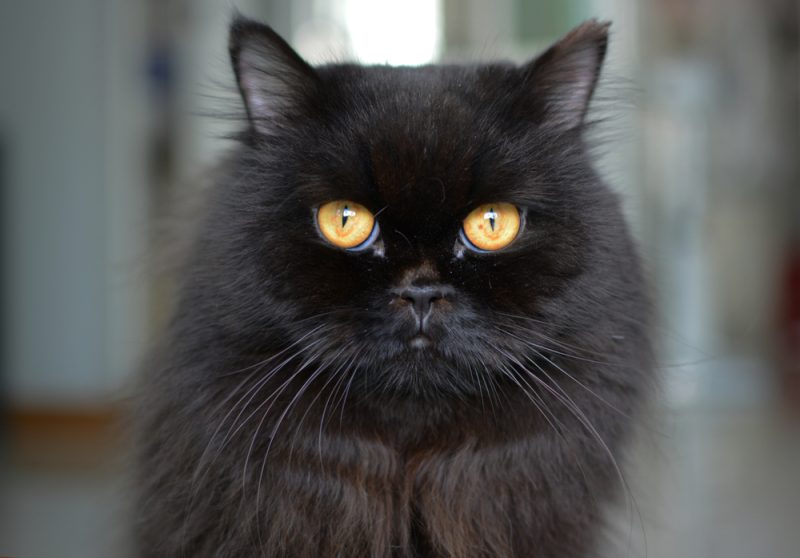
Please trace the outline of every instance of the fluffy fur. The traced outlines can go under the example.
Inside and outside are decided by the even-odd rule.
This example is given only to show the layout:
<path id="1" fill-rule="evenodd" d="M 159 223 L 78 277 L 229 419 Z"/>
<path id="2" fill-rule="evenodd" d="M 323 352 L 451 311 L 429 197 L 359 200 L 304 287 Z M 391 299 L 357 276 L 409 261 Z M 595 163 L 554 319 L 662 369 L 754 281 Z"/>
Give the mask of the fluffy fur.
<path id="1" fill-rule="evenodd" d="M 605 53 L 608 25 L 586 22 L 529 64 L 407 67 L 332 65 L 311 68 L 270 28 L 238 17 L 231 26 L 231 58 L 250 121 L 214 192 L 184 280 L 176 315 L 148 370 L 140 403 L 138 542 L 141 556 L 241 556 L 504 557 L 571 558 L 586 557 L 596 543 L 601 506 L 621 488 L 615 460 L 652 373 L 647 310 L 638 260 L 616 198 L 593 170 L 583 137 L 586 112 Z M 376 214 L 381 233 L 373 248 L 353 254 L 325 243 L 315 227 L 314 208 L 338 198 L 359 202 Z M 511 202 L 524 211 L 524 229 L 510 246 L 493 254 L 472 253 L 459 239 L 460 222 L 478 203 Z M 411 344 L 418 323 L 397 289 L 438 284 L 448 294 L 433 304 L 426 347 Z"/>

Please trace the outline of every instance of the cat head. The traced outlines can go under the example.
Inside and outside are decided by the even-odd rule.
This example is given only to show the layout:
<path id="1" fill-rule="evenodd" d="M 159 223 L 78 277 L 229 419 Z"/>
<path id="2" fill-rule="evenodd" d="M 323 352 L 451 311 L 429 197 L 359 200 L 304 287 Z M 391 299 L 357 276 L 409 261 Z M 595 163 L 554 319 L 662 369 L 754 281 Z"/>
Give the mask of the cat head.
<path id="1" fill-rule="evenodd" d="M 616 311 L 608 299 L 627 260 L 626 233 L 615 199 L 593 172 L 583 138 L 587 111 L 605 55 L 609 25 L 592 21 L 582 24 L 527 64 L 401 67 L 338 64 L 312 67 L 269 27 L 237 17 L 230 28 L 230 55 L 248 119 L 225 181 L 218 187 L 197 262 L 194 301 L 235 346 L 255 352 L 264 347 L 304 350 L 311 369 L 357 370 L 360 386 L 418 394 L 475 393 L 484 374 L 504 375 L 561 332 L 573 331 Z"/>

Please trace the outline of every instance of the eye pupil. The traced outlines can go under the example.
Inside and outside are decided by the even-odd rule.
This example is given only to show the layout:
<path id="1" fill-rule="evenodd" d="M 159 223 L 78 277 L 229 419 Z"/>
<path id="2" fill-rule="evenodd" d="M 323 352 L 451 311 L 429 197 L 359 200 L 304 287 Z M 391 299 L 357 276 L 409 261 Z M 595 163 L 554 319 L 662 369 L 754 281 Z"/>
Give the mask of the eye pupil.
<path id="1" fill-rule="evenodd" d="M 347 221 L 351 215 L 353 215 L 356 213 L 349 209 L 348 205 L 345 205 L 342 212 L 342 227 L 343 229 L 346 225 Z"/>
<path id="2" fill-rule="evenodd" d="M 484 214 L 484 219 L 488 220 L 490 225 L 491 230 L 494 231 L 495 229 L 495 224 L 497 216 L 497 214 L 494 210 L 494 208 L 490 208 L 489 211 Z"/>

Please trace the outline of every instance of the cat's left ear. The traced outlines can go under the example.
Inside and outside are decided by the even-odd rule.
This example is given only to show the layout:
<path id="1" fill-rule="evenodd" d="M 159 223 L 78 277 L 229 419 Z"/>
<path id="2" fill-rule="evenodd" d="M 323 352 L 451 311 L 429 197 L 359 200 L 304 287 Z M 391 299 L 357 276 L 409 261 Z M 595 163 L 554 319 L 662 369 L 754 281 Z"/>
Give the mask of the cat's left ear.
<path id="1" fill-rule="evenodd" d="M 270 27 L 236 14 L 230 27 L 229 38 L 229 51 L 238 86 L 250 121 L 255 130 L 266 135 L 272 134 L 279 128 L 305 116 L 313 106 L 319 87 L 318 78 L 313 68 L 306 62 Z"/>
<path id="2" fill-rule="evenodd" d="M 607 49 L 609 22 L 600 22 L 596 20 L 590 20 L 575 28 L 551 46 L 541 55 L 522 67 L 526 83 L 530 84 L 539 107 L 544 110 L 544 121 L 549 126 L 560 129 L 572 129 L 581 125 L 584 121 L 600 73 Z"/>

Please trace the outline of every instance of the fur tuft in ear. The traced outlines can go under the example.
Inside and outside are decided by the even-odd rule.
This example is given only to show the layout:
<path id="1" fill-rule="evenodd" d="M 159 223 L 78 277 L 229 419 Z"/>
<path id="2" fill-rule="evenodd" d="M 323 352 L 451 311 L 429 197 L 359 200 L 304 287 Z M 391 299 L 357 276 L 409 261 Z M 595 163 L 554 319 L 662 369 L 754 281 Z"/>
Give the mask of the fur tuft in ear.
<path id="1" fill-rule="evenodd" d="M 599 22 L 595 20 L 589 20 L 575 28 L 551 46 L 541 55 L 523 67 L 526 80 L 530 85 L 539 102 L 543 102 L 545 114 L 544 120 L 548 125 L 561 129 L 570 129 L 580 126 L 583 122 L 600 73 L 607 49 L 609 22 Z"/>
<path id="2" fill-rule="evenodd" d="M 229 38 L 229 51 L 238 86 L 244 102 L 248 117 L 254 129 L 262 134 L 270 135 L 275 129 L 307 114 L 313 103 L 318 87 L 318 79 L 314 70 L 270 27 L 236 14 L 230 27 Z"/>

